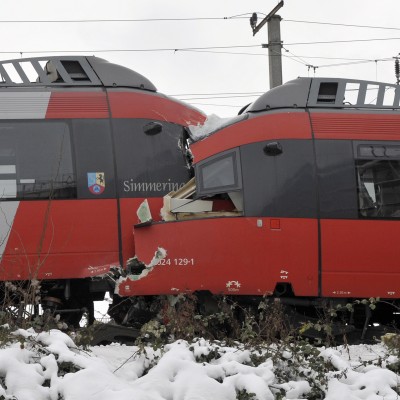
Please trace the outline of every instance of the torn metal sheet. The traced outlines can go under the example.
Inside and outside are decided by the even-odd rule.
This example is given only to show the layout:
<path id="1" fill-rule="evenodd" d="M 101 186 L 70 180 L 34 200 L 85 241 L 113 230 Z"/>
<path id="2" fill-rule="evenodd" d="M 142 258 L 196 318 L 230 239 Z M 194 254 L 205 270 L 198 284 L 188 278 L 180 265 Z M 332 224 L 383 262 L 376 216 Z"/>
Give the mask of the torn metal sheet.
<path id="1" fill-rule="evenodd" d="M 148 265 L 139 260 L 136 256 L 129 260 L 130 262 L 130 268 L 135 272 L 129 273 L 126 277 L 121 277 L 117 280 L 115 289 L 115 293 L 119 295 L 119 288 L 123 285 L 128 281 L 137 281 L 146 277 L 160 262 L 163 259 L 167 256 L 167 251 L 160 247 L 158 247 L 152 259 Z"/>
<path id="2" fill-rule="evenodd" d="M 141 224 L 152 222 L 152 217 L 149 205 L 147 199 L 145 199 L 140 205 L 137 210 L 137 215 L 139 219 L 140 223 L 143 223 Z"/>

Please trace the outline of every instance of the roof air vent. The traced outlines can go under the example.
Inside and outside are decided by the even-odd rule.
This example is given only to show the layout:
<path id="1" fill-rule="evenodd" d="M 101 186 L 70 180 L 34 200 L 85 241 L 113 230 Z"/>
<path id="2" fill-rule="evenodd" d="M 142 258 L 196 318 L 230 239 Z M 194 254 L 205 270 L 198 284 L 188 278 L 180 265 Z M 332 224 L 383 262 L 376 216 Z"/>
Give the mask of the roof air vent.
<path id="1" fill-rule="evenodd" d="M 318 103 L 335 103 L 338 87 L 338 83 L 336 82 L 321 82 L 320 85 L 318 93 L 317 102 Z"/>
<path id="2" fill-rule="evenodd" d="M 89 81 L 89 79 L 87 75 L 79 62 L 80 61 L 70 60 L 62 60 L 61 63 L 73 81 Z"/>

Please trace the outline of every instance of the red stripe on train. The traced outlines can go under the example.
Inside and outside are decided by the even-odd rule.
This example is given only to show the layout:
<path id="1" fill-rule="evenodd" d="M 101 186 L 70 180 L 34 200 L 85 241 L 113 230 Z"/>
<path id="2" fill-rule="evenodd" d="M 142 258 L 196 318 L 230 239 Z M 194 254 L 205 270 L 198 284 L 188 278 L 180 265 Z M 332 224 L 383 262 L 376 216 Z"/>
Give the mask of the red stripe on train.
<path id="1" fill-rule="evenodd" d="M 251 118 L 242 122 L 232 125 L 210 136 L 205 140 L 200 141 L 191 146 L 191 149 L 196 163 L 217 153 L 246 144 L 267 140 L 278 139 L 311 139 L 311 132 L 308 114 L 304 112 L 282 112 L 278 114 L 266 114 L 262 116 Z"/>
<path id="2" fill-rule="evenodd" d="M 46 115 L 46 119 L 65 118 L 109 118 L 107 99 L 105 92 L 52 92 L 49 103 Z"/>
<path id="3" fill-rule="evenodd" d="M 166 98 L 159 95 L 130 92 L 108 92 L 112 118 L 143 118 L 171 122 L 185 126 L 201 124 L 205 121 L 206 117 L 199 111 L 183 103 Z"/>

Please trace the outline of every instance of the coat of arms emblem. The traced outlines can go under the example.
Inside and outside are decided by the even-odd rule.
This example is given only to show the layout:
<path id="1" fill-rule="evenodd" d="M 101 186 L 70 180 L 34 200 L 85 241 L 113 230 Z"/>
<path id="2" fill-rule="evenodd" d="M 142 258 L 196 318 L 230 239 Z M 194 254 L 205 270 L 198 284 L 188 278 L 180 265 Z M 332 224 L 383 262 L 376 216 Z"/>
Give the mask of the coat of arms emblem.
<path id="1" fill-rule="evenodd" d="M 88 181 L 88 186 L 89 190 L 92 194 L 99 195 L 103 193 L 105 189 L 105 177 L 103 172 L 89 172 L 91 173 L 87 173 Z"/>

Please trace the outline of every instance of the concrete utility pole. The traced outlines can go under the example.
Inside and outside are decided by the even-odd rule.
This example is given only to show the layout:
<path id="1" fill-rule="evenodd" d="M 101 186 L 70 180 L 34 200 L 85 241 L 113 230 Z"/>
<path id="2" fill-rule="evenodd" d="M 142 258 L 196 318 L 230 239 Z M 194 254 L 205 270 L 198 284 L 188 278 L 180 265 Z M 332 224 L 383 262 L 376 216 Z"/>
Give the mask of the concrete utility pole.
<path id="1" fill-rule="evenodd" d="M 280 25 L 281 17 L 278 15 L 273 15 L 268 22 L 268 46 L 269 66 L 269 70 L 270 88 L 282 85 L 282 53 L 281 55 L 282 46 L 280 29 Z"/>
<path id="2" fill-rule="evenodd" d="M 282 45 L 280 30 L 280 25 L 281 17 L 275 13 L 284 5 L 284 1 L 281 0 L 267 16 L 261 21 L 259 25 L 256 25 L 257 15 L 254 13 L 250 20 L 253 31 L 253 36 L 268 22 L 268 44 L 263 46 L 264 48 L 268 48 L 269 62 L 269 74 L 270 88 L 273 88 L 282 84 L 282 57 L 281 53 Z"/>

